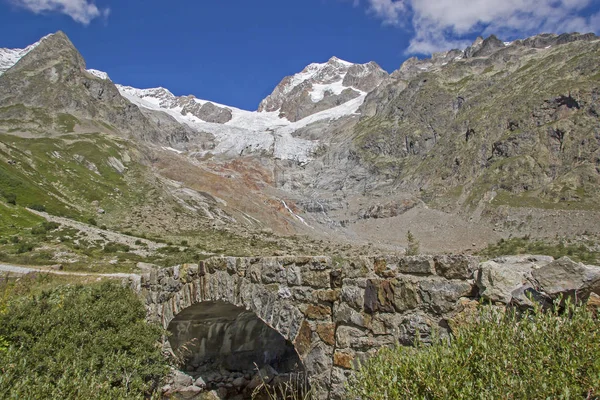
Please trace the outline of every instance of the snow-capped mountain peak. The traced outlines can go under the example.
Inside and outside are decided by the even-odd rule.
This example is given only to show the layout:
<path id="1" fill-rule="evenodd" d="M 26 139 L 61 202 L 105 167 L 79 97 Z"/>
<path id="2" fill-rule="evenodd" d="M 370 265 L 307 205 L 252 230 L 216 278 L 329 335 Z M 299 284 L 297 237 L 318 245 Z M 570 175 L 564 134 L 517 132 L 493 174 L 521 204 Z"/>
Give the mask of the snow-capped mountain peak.
<path id="1" fill-rule="evenodd" d="M 356 64 L 335 57 L 331 57 L 326 63 L 311 63 L 299 73 L 284 78 L 270 95 L 260 103 L 258 112 L 279 112 L 281 116 L 293 121 L 297 121 L 315 113 L 346 102 L 365 94 L 375 88 L 387 77 L 387 73 L 380 68 L 376 63 Z"/>

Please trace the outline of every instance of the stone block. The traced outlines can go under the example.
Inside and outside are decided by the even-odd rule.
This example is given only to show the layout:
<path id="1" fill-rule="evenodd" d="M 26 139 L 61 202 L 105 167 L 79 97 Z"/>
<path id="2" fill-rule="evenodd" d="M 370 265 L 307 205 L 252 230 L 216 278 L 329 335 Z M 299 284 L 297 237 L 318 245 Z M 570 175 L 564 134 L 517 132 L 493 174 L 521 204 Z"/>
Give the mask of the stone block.
<path id="1" fill-rule="evenodd" d="M 316 331 L 321 340 L 327 344 L 331 345 L 331 346 L 335 345 L 335 331 L 336 325 L 333 323 L 324 323 L 322 324 L 317 324 Z"/>
<path id="2" fill-rule="evenodd" d="M 346 369 L 353 369 L 353 363 L 356 355 L 352 352 L 344 351 L 336 351 L 334 355 L 333 365 L 339 367 Z"/>
<path id="3" fill-rule="evenodd" d="M 365 316 L 354 309 L 350 307 L 345 303 L 340 303 L 335 305 L 334 304 L 334 308 L 333 319 L 335 323 L 342 324 L 351 324 L 362 327 L 366 326 Z"/>
<path id="4" fill-rule="evenodd" d="M 329 318 L 332 313 L 331 307 L 321 305 L 309 304 L 310 305 L 303 306 L 304 310 L 303 311 L 306 317 L 310 319 L 320 319 Z"/>
<path id="5" fill-rule="evenodd" d="M 261 269 L 261 281 L 266 284 L 273 283 L 287 283 L 286 269 L 273 257 L 269 257 L 262 262 L 260 267 Z"/>
<path id="6" fill-rule="evenodd" d="M 534 265 L 531 263 L 512 263 L 500 263 L 493 261 L 488 261 L 480 264 L 475 276 L 480 295 L 483 299 L 495 302 L 500 302 L 507 304 L 511 301 L 512 293 L 516 289 L 527 283 L 531 277 Z"/>
<path id="7" fill-rule="evenodd" d="M 300 328 L 296 337 L 294 340 L 294 345 L 300 357 L 305 357 L 311 347 L 312 341 L 312 330 L 310 325 L 306 319 L 301 324 Z"/>
<path id="8" fill-rule="evenodd" d="M 404 256 L 399 258 L 397 266 L 398 272 L 405 274 L 424 276 L 431 275 L 435 275 L 435 263 L 432 256 L 424 255 L 417 256 Z"/>
<path id="9" fill-rule="evenodd" d="M 476 257 L 464 255 L 443 255 L 434 257 L 435 270 L 437 274 L 448 279 L 471 279 L 478 267 L 479 263 L 478 259 Z"/>
<path id="10" fill-rule="evenodd" d="M 394 293 L 392 288 L 391 281 L 383 280 L 370 279 L 368 280 L 364 295 L 364 309 L 366 312 L 371 314 L 377 312 L 394 312 L 394 308 L 393 304 L 394 298 Z"/>
<path id="11" fill-rule="evenodd" d="M 451 281 L 442 279 L 420 281 L 418 286 L 422 302 L 427 304 L 428 308 L 434 312 L 440 314 L 446 313 L 450 311 L 454 308 L 456 303 L 459 298 L 469 296 L 473 290 L 473 285 L 466 281 Z"/>
<path id="12" fill-rule="evenodd" d="M 345 286 L 341 288 L 340 298 L 341 296 L 341 301 L 347 304 L 351 307 L 357 310 L 362 310 L 364 305 L 364 289 L 362 289 L 357 286 Z"/>
<path id="13" fill-rule="evenodd" d="M 302 276 L 302 280 L 303 284 L 309 286 L 317 288 L 330 288 L 330 276 L 328 270 L 311 270 L 303 272 Z"/>
<path id="14" fill-rule="evenodd" d="M 533 271 L 532 275 L 539 289 L 551 297 L 556 298 L 560 296 L 574 296 L 578 299 L 587 299 L 591 292 L 600 293 L 600 267 L 587 265 L 575 262 L 567 257 L 563 257 Z"/>
<path id="15" fill-rule="evenodd" d="M 338 289 L 333 290 L 331 289 L 323 289 L 319 290 L 316 290 L 312 293 L 313 301 L 329 302 L 332 303 L 338 301 L 340 297 L 340 290 Z"/>
<path id="16" fill-rule="evenodd" d="M 393 295 L 392 302 L 394 307 L 397 312 L 403 312 L 412 309 L 416 308 L 420 302 L 418 292 L 414 284 L 410 282 L 402 280 L 393 280 L 392 283 L 392 287 Z"/>
<path id="17" fill-rule="evenodd" d="M 336 334 L 336 340 L 337 348 L 343 349 L 353 347 L 358 343 L 359 339 L 366 336 L 366 331 L 353 327 L 342 325 L 337 327 Z"/>
<path id="18" fill-rule="evenodd" d="M 374 273 L 373 264 L 373 260 L 368 257 L 357 257 L 359 258 L 349 260 L 344 264 L 343 271 L 344 277 L 351 278 L 364 278 L 370 276 Z"/>

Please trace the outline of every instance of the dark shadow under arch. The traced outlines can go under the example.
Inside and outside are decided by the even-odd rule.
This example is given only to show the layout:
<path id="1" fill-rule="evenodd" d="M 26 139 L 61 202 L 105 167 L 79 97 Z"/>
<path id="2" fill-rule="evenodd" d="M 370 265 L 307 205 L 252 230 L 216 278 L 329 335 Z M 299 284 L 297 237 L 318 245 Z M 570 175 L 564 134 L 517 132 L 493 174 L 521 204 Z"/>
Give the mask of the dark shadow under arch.
<path id="1" fill-rule="evenodd" d="M 304 368 L 294 346 L 279 333 L 264 322 L 253 312 L 222 301 L 210 301 L 195 304 L 183 310 L 170 322 L 168 329 L 171 334 L 169 341 L 173 352 L 182 358 L 184 363 L 183 370 L 195 378 L 201 376 L 211 388 L 217 388 L 225 376 L 245 377 L 249 382 L 257 369 L 270 366 L 280 375 L 303 372 Z"/>

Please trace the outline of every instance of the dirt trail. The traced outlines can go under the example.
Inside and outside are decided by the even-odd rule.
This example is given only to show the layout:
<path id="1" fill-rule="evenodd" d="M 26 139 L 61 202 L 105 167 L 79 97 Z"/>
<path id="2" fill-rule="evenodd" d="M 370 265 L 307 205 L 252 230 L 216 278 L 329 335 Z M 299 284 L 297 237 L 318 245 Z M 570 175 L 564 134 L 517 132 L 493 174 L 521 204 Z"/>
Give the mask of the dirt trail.
<path id="1" fill-rule="evenodd" d="M 40 272 L 58 275 L 81 276 L 103 277 L 110 278 L 130 279 L 134 281 L 139 281 L 141 275 L 129 273 L 93 273 L 73 272 L 54 270 L 47 267 L 27 267 L 8 264 L 0 264 L 0 273 L 12 273 L 22 275 L 35 272 Z"/>

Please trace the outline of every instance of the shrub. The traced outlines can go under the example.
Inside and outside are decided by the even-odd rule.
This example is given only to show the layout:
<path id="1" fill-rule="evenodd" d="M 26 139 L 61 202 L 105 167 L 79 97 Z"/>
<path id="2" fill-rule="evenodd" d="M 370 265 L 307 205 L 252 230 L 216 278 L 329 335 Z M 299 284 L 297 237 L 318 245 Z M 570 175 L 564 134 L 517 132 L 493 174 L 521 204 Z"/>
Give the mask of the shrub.
<path id="1" fill-rule="evenodd" d="M 97 225 L 97 221 L 93 218 L 88 218 L 87 223 L 88 221 L 88 224 L 95 226 Z"/>
<path id="2" fill-rule="evenodd" d="M 600 394 L 600 323 L 586 307 L 576 307 L 567 303 L 567 313 L 559 314 L 558 309 L 546 312 L 538 308 L 521 316 L 511 311 L 505 315 L 498 311 L 485 307 L 478 318 L 479 322 L 471 322 L 462 326 L 450 342 L 437 337 L 429 347 L 418 342 L 414 348 L 401 347 L 381 350 L 377 355 L 359 367 L 356 376 L 349 381 L 348 389 L 351 396 L 366 399 L 498 399 L 597 398 Z"/>
<path id="3" fill-rule="evenodd" d="M 33 250 L 35 246 L 31 243 L 27 242 L 21 242 L 17 248 L 17 253 L 20 254 L 26 253 L 31 251 Z"/>
<path id="4" fill-rule="evenodd" d="M 419 254 L 420 250 L 420 244 L 414 236 L 410 230 L 409 230 L 406 237 L 407 239 L 407 247 L 404 253 L 408 256 L 414 256 Z"/>
<path id="5" fill-rule="evenodd" d="M 31 233 L 34 235 L 39 235 L 46 234 L 47 232 L 47 231 L 42 225 L 38 225 L 31 228 Z"/>
<path id="6" fill-rule="evenodd" d="M 582 244 L 566 244 L 562 241 L 555 243 L 550 243 L 540 240 L 532 240 L 527 236 L 520 238 L 510 238 L 506 240 L 502 239 L 495 244 L 490 244 L 480 252 L 480 255 L 490 258 L 504 255 L 525 254 L 542 254 L 549 255 L 557 259 L 567 255 L 577 261 L 593 264 L 600 261 L 600 252 L 593 250 L 594 245 L 588 247 Z"/>
<path id="7" fill-rule="evenodd" d="M 7 203 L 9 204 L 16 205 L 16 195 L 12 193 L 7 193 L 3 195 L 5 198 Z"/>
<path id="8" fill-rule="evenodd" d="M 29 206 L 30 209 L 41 212 L 45 212 L 46 210 L 45 206 L 43 205 L 37 204 L 33 204 Z"/>
<path id="9" fill-rule="evenodd" d="M 52 231 L 58 229 L 60 226 L 60 224 L 52 221 L 46 221 L 42 223 L 42 226 L 48 231 Z"/>
<path id="10" fill-rule="evenodd" d="M 109 242 L 104 245 L 103 251 L 107 253 L 123 252 L 127 252 L 131 249 L 130 248 L 129 246 L 124 244 L 112 242 Z"/>
<path id="11" fill-rule="evenodd" d="M 31 229 L 32 234 L 37 235 L 45 234 L 50 231 L 58 229 L 61 226 L 57 222 L 46 221 L 41 224 L 36 226 Z"/>
<path id="12" fill-rule="evenodd" d="M 143 399 L 156 394 L 160 379 L 167 373 L 168 368 L 157 344 L 164 330 L 144 322 L 145 312 L 144 307 L 132 291 L 113 283 L 90 286 L 64 286 L 45 291 L 40 294 L 11 299 L 3 308 L 0 301 L 0 336 L 3 340 L 0 344 L 0 398 L 13 399 Z M 3 294 L 0 286 L 0 300 Z"/>

